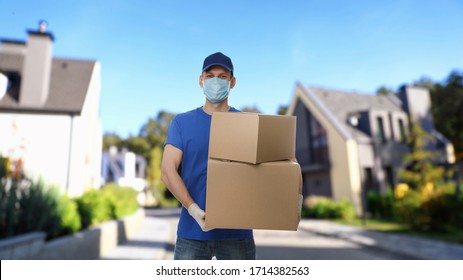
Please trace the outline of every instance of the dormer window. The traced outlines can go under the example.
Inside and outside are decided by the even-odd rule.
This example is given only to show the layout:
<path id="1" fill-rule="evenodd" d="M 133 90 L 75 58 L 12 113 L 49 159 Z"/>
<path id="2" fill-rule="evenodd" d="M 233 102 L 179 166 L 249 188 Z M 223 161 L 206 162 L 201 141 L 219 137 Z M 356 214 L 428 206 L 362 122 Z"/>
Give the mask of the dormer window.
<path id="1" fill-rule="evenodd" d="M 10 84 L 8 77 L 5 74 L 1 73 L 0 74 L 0 100 L 5 96 L 9 88 Z"/>
<path id="2" fill-rule="evenodd" d="M 401 142 L 405 142 L 406 138 L 404 123 L 402 119 L 399 119 L 398 122 L 400 134 L 400 140 Z"/>
<path id="3" fill-rule="evenodd" d="M 385 143 L 386 141 L 386 137 L 385 133 L 384 126 L 383 118 L 382 117 L 378 117 L 376 118 L 377 122 L 377 133 L 378 139 L 382 142 L 380 143 Z"/>

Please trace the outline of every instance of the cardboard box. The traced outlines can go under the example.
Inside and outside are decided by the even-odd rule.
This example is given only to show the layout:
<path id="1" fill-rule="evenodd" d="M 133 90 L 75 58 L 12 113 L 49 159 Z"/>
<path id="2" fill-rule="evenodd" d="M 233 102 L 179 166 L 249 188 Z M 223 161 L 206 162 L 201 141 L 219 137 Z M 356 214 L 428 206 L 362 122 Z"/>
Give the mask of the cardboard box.
<path id="1" fill-rule="evenodd" d="M 254 113 L 246 113 L 214 112 L 212 116 L 209 147 L 209 158 L 223 159 L 251 163 L 255 164 L 265 162 L 290 159 L 295 157 L 296 117 L 292 116 L 270 115 L 265 115 Z"/>
<path id="2" fill-rule="evenodd" d="M 265 229 L 288 230 L 297 230 L 298 222 L 298 202 L 301 173 L 299 164 L 288 161 L 282 161 L 263 163 L 255 165 L 251 164 L 209 159 L 208 164 L 206 203 L 206 228 L 244 229 Z"/>

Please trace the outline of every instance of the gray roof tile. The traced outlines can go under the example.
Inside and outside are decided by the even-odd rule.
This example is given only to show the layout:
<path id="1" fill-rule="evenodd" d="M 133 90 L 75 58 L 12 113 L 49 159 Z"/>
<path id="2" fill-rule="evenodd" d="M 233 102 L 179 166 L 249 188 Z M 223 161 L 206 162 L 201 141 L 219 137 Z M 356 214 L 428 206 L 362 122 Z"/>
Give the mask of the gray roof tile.
<path id="1" fill-rule="evenodd" d="M 361 94 L 354 92 L 349 92 L 332 89 L 309 86 L 305 88 L 309 90 L 324 103 L 328 110 L 338 119 L 341 124 L 357 138 L 363 138 L 368 139 L 371 137 L 359 130 L 354 128 L 347 124 L 347 118 L 349 113 L 356 112 L 362 112 L 374 110 L 393 112 L 403 112 L 402 108 L 393 102 L 386 96 L 365 94 Z"/>
<path id="2" fill-rule="evenodd" d="M 43 106 L 39 108 L 24 107 L 19 104 L 18 96 L 19 86 L 12 87 L 12 91 L 7 93 L 0 101 L 0 111 L 30 111 L 47 113 L 48 112 L 70 114 L 68 113 L 79 114 L 81 113 L 93 71 L 96 61 L 88 60 L 80 60 L 60 58 L 53 58 L 52 63 L 50 86 L 50 92 L 47 100 Z M 4 53 L 0 53 L 0 72 L 16 72 L 21 76 L 23 64 L 23 56 L 15 54 Z"/>

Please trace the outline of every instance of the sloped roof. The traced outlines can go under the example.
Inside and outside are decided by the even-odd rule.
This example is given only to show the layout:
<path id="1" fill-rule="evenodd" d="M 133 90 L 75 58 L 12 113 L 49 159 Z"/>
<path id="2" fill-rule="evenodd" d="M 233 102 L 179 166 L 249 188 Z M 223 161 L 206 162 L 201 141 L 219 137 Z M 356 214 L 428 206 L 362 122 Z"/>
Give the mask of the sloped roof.
<path id="1" fill-rule="evenodd" d="M 348 125 L 347 120 L 349 113 L 358 112 L 362 112 L 374 110 L 392 112 L 403 112 L 402 108 L 389 97 L 380 95 L 361 94 L 354 92 L 350 92 L 333 89 L 309 86 L 304 86 L 304 91 L 309 91 L 318 99 L 319 99 L 336 119 L 340 125 L 341 125 L 357 139 L 370 139 L 370 136 L 369 136 L 360 130 Z"/>
<path id="2" fill-rule="evenodd" d="M 90 60 L 80 60 L 60 58 L 53 58 L 50 82 L 50 92 L 46 101 L 42 107 L 23 107 L 19 102 L 19 85 L 20 79 L 12 79 L 12 85 L 5 96 L 0 101 L 0 111 L 28 111 L 48 113 L 66 113 L 79 114 L 82 110 L 91 78 L 96 61 Z M 5 75 L 21 78 L 24 58 L 22 55 L 10 53 L 0 53 L 0 72 L 7 74 Z"/>
<path id="3" fill-rule="evenodd" d="M 383 95 L 360 94 L 355 92 L 349 92 L 331 89 L 316 87 L 306 87 L 311 91 L 326 104 L 331 111 L 342 118 L 346 117 L 348 112 L 358 111 L 379 110 L 391 112 L 393 111 L 402 112 L 403 110 L 389 98 Z"/>

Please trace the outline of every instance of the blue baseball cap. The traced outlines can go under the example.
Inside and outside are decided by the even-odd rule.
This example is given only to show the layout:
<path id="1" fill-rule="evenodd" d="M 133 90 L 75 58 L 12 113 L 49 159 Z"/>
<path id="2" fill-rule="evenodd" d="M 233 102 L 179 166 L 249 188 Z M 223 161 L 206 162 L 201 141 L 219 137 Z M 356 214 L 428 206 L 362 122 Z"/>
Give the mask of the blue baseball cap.
<path id="1" fill-rule="evenodd" d="M 233 66 L 231 59 L 227 56 L 220 52 L 215 52 L 217 53 L 212 54 L 205 58 L 203 65 L 203 72 L 212 67 L 213 66 L 220 66 L 232 72 L 234 71 Z"/>

